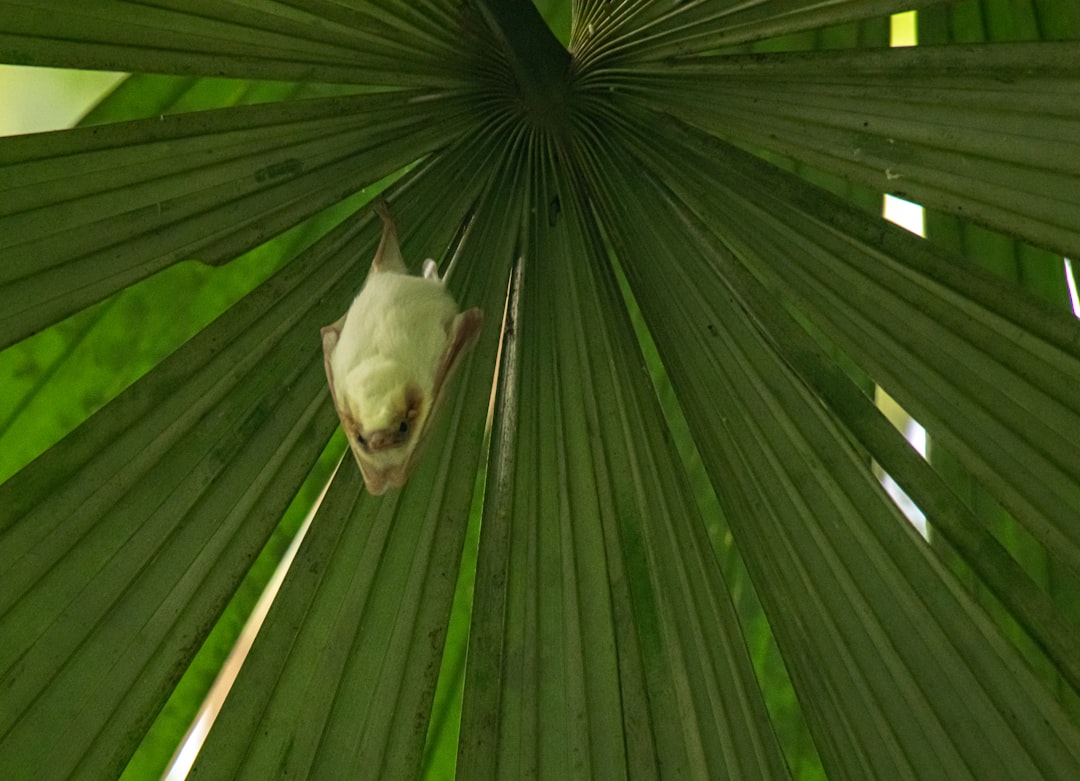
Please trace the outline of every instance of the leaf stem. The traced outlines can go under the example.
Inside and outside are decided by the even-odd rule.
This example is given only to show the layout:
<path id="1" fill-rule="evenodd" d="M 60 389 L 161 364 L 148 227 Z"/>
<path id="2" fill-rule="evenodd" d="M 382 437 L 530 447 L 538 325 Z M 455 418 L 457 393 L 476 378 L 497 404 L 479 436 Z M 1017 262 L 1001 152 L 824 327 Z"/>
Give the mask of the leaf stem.
<path id="1" fill-rule="evenodd" d="M 536 121 L 548 126 L 562 124 L 559 118 L 565 116 L 570 55 L 555 36 L 531 0 L 474 0 L 485 21 L 502 43 L 519 88 L 521 99 L 530 116 Z"/>

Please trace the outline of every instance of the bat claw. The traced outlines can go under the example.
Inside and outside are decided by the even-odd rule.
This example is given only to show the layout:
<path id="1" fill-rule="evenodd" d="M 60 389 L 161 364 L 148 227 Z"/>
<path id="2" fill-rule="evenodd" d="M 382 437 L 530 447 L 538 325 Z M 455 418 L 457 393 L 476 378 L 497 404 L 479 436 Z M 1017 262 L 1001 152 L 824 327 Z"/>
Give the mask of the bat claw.
<path id="1" fill-rule="evenodd" d="M 374 200 L 374 210 L 381 219 L 385 225 L 389 225 L 392 230 L 396 231 L 396 222 L 387 200 L 381 195 Z"/>
<path id="2" fill-rule="evenodd" d="M 382 236 L 372 266 L 373 270 L 380 272 L 387 271 L 398 273 L 407 273 L 406 265 L 401 254 L 396 223 L 395 219 L 385 198 L 381 195 L 374 201 L 374 210 L 381 217 L 383 224 Z"/>

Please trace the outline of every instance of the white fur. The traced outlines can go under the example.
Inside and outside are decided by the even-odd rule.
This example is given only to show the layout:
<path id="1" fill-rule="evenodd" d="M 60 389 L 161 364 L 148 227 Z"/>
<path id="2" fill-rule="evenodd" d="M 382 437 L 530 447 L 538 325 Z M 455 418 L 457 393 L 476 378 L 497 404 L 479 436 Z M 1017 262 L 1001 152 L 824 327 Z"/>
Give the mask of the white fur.
<path id="1" fill-rule="evenodd" d="M 420 277 L 397 273 L 372 271 L 347 313 L 338 342 L 331 357 L 336 396 L 366 432 L 397 427 L 403 407 L 405 391 L 410 384 L 422 390 L 424 404 L 414 424 L 417 429 L 422 427 L 431 402 L 436 373 L 448 340 L 448 329 L 458 312 L 457 304 L 436 275 Z"/>

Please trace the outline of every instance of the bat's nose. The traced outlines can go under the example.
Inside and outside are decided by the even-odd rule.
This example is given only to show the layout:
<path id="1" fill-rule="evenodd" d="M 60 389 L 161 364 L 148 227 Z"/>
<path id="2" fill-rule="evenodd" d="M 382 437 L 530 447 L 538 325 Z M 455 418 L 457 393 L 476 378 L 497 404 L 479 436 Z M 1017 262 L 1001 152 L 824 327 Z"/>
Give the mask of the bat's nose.
<path id="1" fill-rule="evenodd" d="M 383 449 L 395 443 L 392 432 L 387 430 L 373 432 L 368 438 L 368 448 L 373 451 Z"/>

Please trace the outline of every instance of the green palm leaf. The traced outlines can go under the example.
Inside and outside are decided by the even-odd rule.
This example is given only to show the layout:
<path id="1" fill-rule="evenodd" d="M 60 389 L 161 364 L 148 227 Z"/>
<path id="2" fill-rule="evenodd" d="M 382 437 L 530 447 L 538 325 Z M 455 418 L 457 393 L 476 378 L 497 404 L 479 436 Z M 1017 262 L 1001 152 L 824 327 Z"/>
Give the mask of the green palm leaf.
<path id="1" fill-rule="evenodd" d="M 0 370 L 10 378 L 0 440 L 26 439 L 0 465 L 0 776 L 105 778 L 158 772 L 180 736 L 161 708 L 202 694 L 196 673 L 215 665 L 211 643 L 176 687 L 228 605 L 238 607 L 326 477 L 326 464 L 344 451 L 323 374 L 318 329 L 343 313 L 364 278 L 378 234 L 366 203 L 387 187 L 411 266 L 434 254 L 460 302 L 484 308 L 487 321 L 407 487 L 378 498 L 365 493 L 351 458 L 339 463 L 281 590 L 192 771 L 198 777 L 545 777 L 1070 778 L 1080 774 L 1078 617 L 1060 595 L 1075 592 L 1080 574 L 1080 328 L 1071 316 L 997 274 L 963 237 L 999 232 L 1023 270 L 1052 258 L 1077 251 L 1078 145 L 1076 14 L 1037 1 L 1003 27 L 999 2 L 576 3 L 566 49 L 529 2 L 109 2 L 93 4 L 0 2 L 0 57 L 12 63 L 137 71 L 74 130 L 0 140 Z M 883 16 L 930 5 L 923 26 L 968 31 L 990 19 L 1004 44 L 954 45 L 987 36 L 953 34 L 913 51 L 880 48 Z M 867 378 L 899 400 L 953 456 L 949 463 L 925 463 L 872 405 Z M 929 241 L 890 225 L 864 208 L 887 191 L 936 209 Z M 918 537 L 875 480 L 870 461 L 881 463 L 928 514 L 935 546 Z M 104 343 L 123 355 L 84 392 L 58 384 Z M 1012 516 L 1006 527 L 955 491 L 966 479 Z M 1030 561 L 1054 567 L 1053 590 Z"/>

